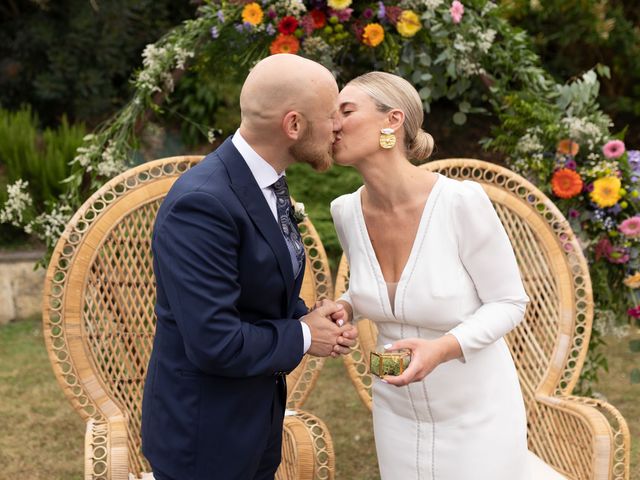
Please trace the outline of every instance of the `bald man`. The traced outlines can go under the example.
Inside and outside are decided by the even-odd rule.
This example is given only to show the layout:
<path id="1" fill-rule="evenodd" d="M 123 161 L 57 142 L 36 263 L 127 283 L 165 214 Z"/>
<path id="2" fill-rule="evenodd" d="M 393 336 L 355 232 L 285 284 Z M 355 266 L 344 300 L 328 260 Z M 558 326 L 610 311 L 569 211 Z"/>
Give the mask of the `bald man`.
<path id="1" fill-rule="evenodd" d="M 310 312 L 299 296 L 305 265 L 304 250 L 291 209 L 284 172 L 288 164 L 303 162 L 322 172 L 330 166 L 333 137 L 340 126 L 337 116 L 337 84 L 329 71 L 315 62 L 287 54 L 270 56 L 256 65 L 248 76 L 241 91 L 241 124 L 239 130 L 206 158 L 179 178 L 171 189 L 158 211 L 152 243 L 157 289 L 157 328 L 144 391 L 142 419 L 142 448 L 153 469 L 156 480 L 226 480 L 273 479 L 281 459 L 282 425 L 286 401 L 286 375 L 298 365 L 305 353 L 322 356 L 345 354 L 355 342 L 355 328 L 339 325 L 343 307 L 329 302 Z"/>

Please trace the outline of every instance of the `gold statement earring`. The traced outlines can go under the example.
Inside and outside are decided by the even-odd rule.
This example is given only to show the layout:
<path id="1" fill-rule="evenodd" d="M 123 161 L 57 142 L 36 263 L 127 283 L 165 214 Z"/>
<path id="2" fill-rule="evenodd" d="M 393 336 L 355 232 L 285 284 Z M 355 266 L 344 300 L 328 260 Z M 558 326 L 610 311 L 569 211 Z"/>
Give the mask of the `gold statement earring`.
<path id="1" fill-rule="evenodd" d="M 396 137 L 392 128 L 383 128 L 380 135 L 379 142 L 380 146 L 384 149 L 390 149 L 394 147 L 396 143 Z"/>

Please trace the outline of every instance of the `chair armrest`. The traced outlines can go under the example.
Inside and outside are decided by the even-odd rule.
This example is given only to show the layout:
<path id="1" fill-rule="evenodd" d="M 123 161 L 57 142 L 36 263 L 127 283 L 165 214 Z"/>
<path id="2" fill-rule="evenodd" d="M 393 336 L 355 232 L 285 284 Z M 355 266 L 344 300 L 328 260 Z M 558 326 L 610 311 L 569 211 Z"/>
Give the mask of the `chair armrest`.
<path id="1" fill-rule="evenodd" d="M 317 417 L 307 412 L 299 410 L 287 410 L 284 420 L 282 454 L 282 462 L 276 474 L 276 480 L 333 480 L 335 475 L 335 458 L 332 439 L 326 425 Z"/>
<path id="2" fill-rule="evenodd" d="M 614 459 L 614 432 L 607 418 L 595 407 L 572 397 L 555 397 L 536 395 L 536 402 L 531 404 L 529 410 L 529 448 L 552 467 L 571 479 L 585 479 L 602 480 L 625 479 L 628 477 L 618 477 L 613 475 Z"/>
<path id="3" fill-rule="evenodd" d="M 613 433 L 613 464 L 609 478 L 616 480 L 629 480 L 630 474 L 631 438 L 629 428 L 625 419 L 614 406 L 603 400 L 584 397 L 568 396 L 567 399 L 595 408 L 603 414 L 607 419 Z"/>
<path id="4" fill-rule="evenodd" d="M 129 480 L 128 441 L 125 420 L 120 416 L 115 416 L 109 419 L 99 419 L 91 418 L 87 421 L 85 435 L 85 480 Z"/>

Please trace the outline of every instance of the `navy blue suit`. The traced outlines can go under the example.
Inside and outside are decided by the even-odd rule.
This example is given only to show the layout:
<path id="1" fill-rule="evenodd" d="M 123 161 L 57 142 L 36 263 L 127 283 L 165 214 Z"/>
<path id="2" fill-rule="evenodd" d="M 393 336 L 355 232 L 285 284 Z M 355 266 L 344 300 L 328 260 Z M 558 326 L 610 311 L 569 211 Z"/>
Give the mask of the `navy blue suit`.
<path id="1" fill-rule="evenodd" d="M 182 480 L 271 479 L 280 461 L 282 422 L 286 400 L 285 374 L 294 369 L 303 358 L 303 332 L 298 318 L 307 313 L 307 308 L 299 296 L 304 270 L 295 279 L 290 256 L 279 226 L 249 168 L 231 141 L 227 139 L 218 149 L 180 177 L 169 191 L 158 212 L 153 234 L 154 271 L 157 283 L 157 327 L 145 385 L 142 414 L 142 449 L 154 469 L 171 478 Z"/>

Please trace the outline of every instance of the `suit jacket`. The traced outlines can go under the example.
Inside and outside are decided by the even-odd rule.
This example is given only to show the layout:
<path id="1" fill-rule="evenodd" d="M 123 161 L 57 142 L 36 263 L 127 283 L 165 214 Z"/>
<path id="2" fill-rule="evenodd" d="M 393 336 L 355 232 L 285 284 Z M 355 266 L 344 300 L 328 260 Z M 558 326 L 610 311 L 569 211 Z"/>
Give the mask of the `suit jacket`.
<path id="1" fill-rule="evenodd" d="M 309 311 L 299 296 L 304 270 L 295 280 L 289 253 L 280 229 L 248 166 L 231 141 L 227 139 L 221 146 L 176 181 L 159 209 L 154 228 L 152 244 L 157 285 L 156 332 L 144 390 L 142 420 L 142 448 L 153 467 L 177 479 L 252 478 L 273 429 L 273 404 L 279 394 L 277 377 L 293 370 L 303 358 L 303 332 L 298 319 Z"/>

